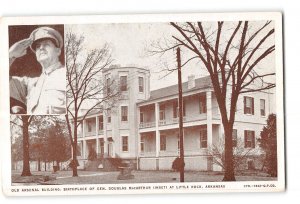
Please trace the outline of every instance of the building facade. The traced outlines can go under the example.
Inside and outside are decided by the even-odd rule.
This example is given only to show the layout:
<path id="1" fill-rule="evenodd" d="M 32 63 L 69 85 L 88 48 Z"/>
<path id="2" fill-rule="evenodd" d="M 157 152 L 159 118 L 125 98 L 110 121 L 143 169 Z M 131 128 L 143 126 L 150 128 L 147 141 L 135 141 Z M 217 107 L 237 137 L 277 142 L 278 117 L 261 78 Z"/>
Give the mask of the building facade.
<path id="1" fill-rule="evenodd" d="M 145 170 L 171 170 L 174 159 L 179 156 L 178 91 L 177 85 L 167 87 L 156 90 L 150 92 L 150 75 L 149 70 L 136 67 L 125 67 L 113 66 L 103 71 L 103 76 L 106 84 L 116 81 L 121 94 L 120 98 L 114 108 L 104 107 L 104 112 L 92 113 L 83 121 L 78 133 L 78 156 L 80 168 L 84 168 L 91 151 L 95 151 L 99 157 L 116 157 L 134 161 L 138 169 Z M 217 101 L 213 91 L 212 85 L 209 77 L 195 79 L 195 76 L 189 76 L 188 81 L 183 83 L 183 119 L 185 170 L 216 171 L 223 169 L 215 164 L 211 148 L 223 145 L 224 133 Z M 269 90 L 241 95 L 238 100 L 233 135 L 233 141 L 235 148 L 242 148 L 247 154 L 247 168 L 259 168 L 252 158 L 259 157 L 262 153 L 257 142 L 268 115 L 273 112 L 273 95 Z M 108 88 L 107 93 L 113 91 Z"/>

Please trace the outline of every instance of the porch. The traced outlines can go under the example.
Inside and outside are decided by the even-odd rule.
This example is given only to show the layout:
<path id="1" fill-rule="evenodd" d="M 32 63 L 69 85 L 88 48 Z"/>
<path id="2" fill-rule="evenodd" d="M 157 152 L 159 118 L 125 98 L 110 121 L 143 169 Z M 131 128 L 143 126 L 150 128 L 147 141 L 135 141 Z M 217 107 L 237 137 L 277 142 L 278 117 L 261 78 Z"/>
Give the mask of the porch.
<path id="1" fill-rule="evenodd" d="M 179 131 L 178 127 L 173 129 L 161 130 L 149 132 L 141 133 L 140 134 L 139 168 L 142 170 L 172 170 L 172 163 L 176 157 L 179 157 Z M 221 135 L 220 125 L 214 123 L 211 127 L 211 131 L 208 131 L 207 125 L 201 125 L 189 127 L 184 127 L 184 144 L 185 166 L 186 170 L 217 170 L 217 167 L 213 166 L 211 159 L 208 155 L 208 148 L 210 147 L 218 141 Z"/>

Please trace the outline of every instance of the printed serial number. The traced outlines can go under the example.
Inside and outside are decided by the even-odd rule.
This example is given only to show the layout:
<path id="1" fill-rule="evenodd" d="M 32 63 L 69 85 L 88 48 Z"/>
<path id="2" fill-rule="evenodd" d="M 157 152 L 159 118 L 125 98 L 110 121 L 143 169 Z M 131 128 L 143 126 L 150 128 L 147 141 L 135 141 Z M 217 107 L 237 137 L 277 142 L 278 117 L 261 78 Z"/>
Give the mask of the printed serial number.
<path id="1" fill-rule="evenodd" d="M 246 184 L 248 185 L 244 185 L 244 188 L 265 188 L 272 187 L 276 187 L 276 185 L 274 184 L 256 184 L 250 185 Z"/>

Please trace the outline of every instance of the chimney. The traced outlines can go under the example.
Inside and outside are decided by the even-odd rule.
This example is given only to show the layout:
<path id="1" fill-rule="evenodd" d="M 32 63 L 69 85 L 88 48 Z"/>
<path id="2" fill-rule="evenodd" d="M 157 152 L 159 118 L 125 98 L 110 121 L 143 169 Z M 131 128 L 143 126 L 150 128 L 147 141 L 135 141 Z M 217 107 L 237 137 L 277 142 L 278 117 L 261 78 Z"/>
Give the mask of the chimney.
<path id="1" fill-rule="evenodd" d="M 195 87 L 195 75 L 189 75 L 188 78 L 188 89 L 191 89 Z"/>

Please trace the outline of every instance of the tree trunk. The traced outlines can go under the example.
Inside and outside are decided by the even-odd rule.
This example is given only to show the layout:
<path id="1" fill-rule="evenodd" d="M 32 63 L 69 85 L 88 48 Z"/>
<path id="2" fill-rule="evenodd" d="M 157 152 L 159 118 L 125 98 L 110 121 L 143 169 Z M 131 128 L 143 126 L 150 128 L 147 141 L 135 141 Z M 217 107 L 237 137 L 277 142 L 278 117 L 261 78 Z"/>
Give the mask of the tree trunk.
<path id="1" fill-rule="evenodd" d="M 72 166 L 73 172 L 73 177 L 77 177 L 78 176 L 77 167 L 77 121 L 75 118 L 74 123 L 74 142 L 72 148 L 73 146 L 73 168 Z"/>
<path id="2" fill-rule="evenodd" d="M 234 168 L 233 157 L 232 138 L 232 136 L 233 124 L 223 124 L 225 136 L 225 169 L 223 181 L 235 181 Z"/>
<path id="3" fill-rule="evenodd" d="M 30 166 L 29 159 L 30 161 L 29 150 L 29 133 L 28 131 L 29 121 L 28 121 L 30 116 L 29 116 L 23 115 L 25 116 L 21 116 L 23 124 L 23 168 L 21 176 L 30 176 L 32 175 L 30 171 Z"/>
<path id="4" fill-rule="evenodd" d="M 40 165 L 41 161 L 39 157 L 38 160 L 38 171 L 41 171 L 41 163 Z"/>

